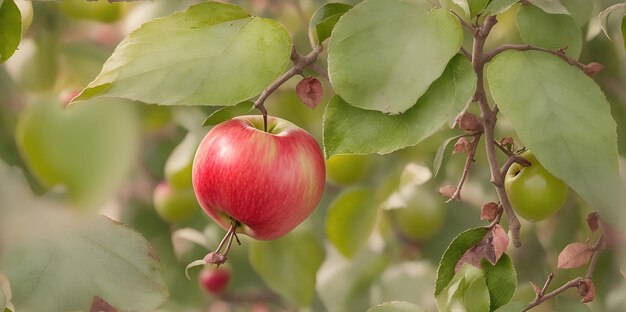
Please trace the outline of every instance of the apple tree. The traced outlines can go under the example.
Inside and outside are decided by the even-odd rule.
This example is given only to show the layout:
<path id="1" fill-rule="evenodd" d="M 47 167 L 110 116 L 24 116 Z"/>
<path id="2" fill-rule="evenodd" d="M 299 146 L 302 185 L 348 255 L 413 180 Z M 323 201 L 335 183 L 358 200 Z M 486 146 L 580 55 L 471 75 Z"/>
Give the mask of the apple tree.
<path id="1" fill-rule="evenodd" d="M 317 0 L 193 1 L 42 1 L 0 0 L 0 269 L 0 311 L 471 311 L 624 311 L 626 284 L 623 234 L 624 173 L 620 173 L 626 141 L 626 3 L 613 0 L 381 0 L 330 2 Z"/>

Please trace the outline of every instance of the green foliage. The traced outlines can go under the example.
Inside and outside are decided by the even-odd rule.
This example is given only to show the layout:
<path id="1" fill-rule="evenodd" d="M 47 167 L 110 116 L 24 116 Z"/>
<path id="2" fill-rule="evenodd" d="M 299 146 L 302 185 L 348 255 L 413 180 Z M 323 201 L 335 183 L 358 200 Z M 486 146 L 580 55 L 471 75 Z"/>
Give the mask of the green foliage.
<path id="1" fill-rule="evenodd" d="M 490 303 L 489 292 L 486 284 L 486 280 L 481 270 L 466 263 L 456 274 L 448 286 L 443 289 L 436 297 L 438 312 L 451 312 L 459 310 L 477 312 L 488 312 Z"/>
<path id="2" fill-rule="evenodd" d="M 526 304 L 521 302 L 511 302 L 501 307 L 494 312 L 518 312 L 523 310 L 526 306 Z"/>
<path id="3" fill-rule="evenodd" d="M 584 25 L 591 19 L 594 12 L 594 2 L 586 0 L 560 0 L 561 4 L 566 7 L 571 16 L 579 27 Z"/>
<path id="4" fill-rule="evenodd" d="M 224 107 L 218 110 L 217 110 L 207 117 L 202 126 L 214 126 L 218 124 L 231 119 L 237 116 L 242 115 L 249 113 L 253 110 L 253 103 L 249 101 L 245 101 L 232 106 Z"/>
<path id="5" fill-rule="evenodd" d="M 483 15 L 486 16 L 496 15 L 501 13 L 507 10 L 515 4 L 519 2 L 519 0 L 492 0 L 488 5 L 485 10 Z"/>
<path id="6" fill-rule="evenodd" d="M 620 27 L 617 24 L 621 25 L 625 14 L 626 14 L 626 2 L 615 4 L 602 11 L 599 15 L 598 20 L 600 21 L 600 25 L 605 34 L 608 38 L 612 38 L 612 34 L 614 30 Z"/>
<path id="7" fill-rule="evenodd" d="M 455 275 L 455 268 L 458 262 L 465 252 L 473 246 L 480 242 L 488 231 L 488 229 L 484 227 L 470 229 L 460 234 L 452 241 L 443 255 L 439 264 L 437 275 L 437 278 L 435 290 L 435 296 L 438 296 L 443 291 L 445 287 L 449 285 Z"/>
<path id="8" fill-rule="evenodd" d="M 451 10 L 466 20 L 471 20 L 484 10 L 490 0 L 439 0 L 440 4 L 444 9 Z"/>
<path id="9" fill-rule="evenodd" d="M 367 312 L 423 312 L 424 310 L 418 306 L 414 304 L 406 302 L 398 301 L 391 301 L 393 302 L 388 302 L 378 305 L 367 310 Z"/>
<path id="10" fill-rule="evenodd" d="M 566 48 L 565 53 L 577 59 L 580 54 L 582 46 L 582 36 L 581 31 L 571 16 L 560 14 L 549 14 L 534 6 L 524 5 L 519 8 L 517 15 L 517 24 L 519 32 L 524 43 L 555 50 Z"/>
<path id="11" fill-rule="evenodd" d="M 434 284 L 436 277 L 435 269 L 430 261 L 424 260 L 419 261 L 406 261 L 390 265 L 373 284 L 371 288 L 371 302 L 405 301 L 418 304 L 426 310 L 432 310 L 435 306 L 435 301 L 432 292 L 432 285 Z"/>
<path id="12" fill-rule="evenodd" d="M 0 1 L 0 63 L 2 63 L 12 56 L 17 48 L 21 38 L 22 25 L 21 14 L 13 0 Z"/>
<path id="13" fill-rule="evenodd" d="M 291 49 L 291 39 L 284 27 L 272 20 L 251 16 L 238 6 L 213 2 L 192 5 L 188 10 L 148 22 L 133 32 L 120 44 L 105 64 L 102 71 L 76 100 L 83 100 L 95 97 L 118 97 L 166 105 L 234 105 L 255 96 L 280 75 L 288 63 Z"/>
<path id="14" fill-rule="evenodd" d="M 331 32 L 341 16 L 351 9 L 353 6 L 342 3 L 327 3 L 318 9 L 314 14 L 310 22 L 309 31 L 316 35 L 317 42 L 322 42 L 331 36 Z"/>
<path id="15" fill-rule="evenodd" d="M 369 237 L 374 225 L 378 211 L 373 190 L 368 188 L 354 188 L 343 192 L 330 204 L 326 221 L 326 234 L 329 241 L 347 258 L 352 258 L 357 251 L 363 246 Z"/>
<path id="16" fill-rule="evenodd" d="M 176 148 L 171 153 L 166 162 L 164 167 L 165 173 L 165 177 L 170 184 L 175 188 L 180 189 L 192 188 L 192 166 L 195 153 L 203 137 L 202 133 L 189 132 Z"/>
<path id="17" fill-rule="evenodd" d="M 76 19 L 83 19 L 109 23 L 113 22 L 121 18 L 123 9 L 121 3 L 109 2 L 105 0 L 93 0 L 89 1 L 75 0 L 65 0 L 60 3 L 60 7 L 63 12 L 69 16 Z"/>
<path id="18" fill-rule="evenodd" d="M 316 281 L 316 272 L 324 260 L 325 254 L 323 246 L 317 237 L 311 232 L 301 229 L 294 231 L 285 237 L 272 241 L 251 241 L 249 259 L 252 266 L 270 288 L 290 301 L 300 306 L 307 306 L 311 303 L 315 289 Z"/>
<path id="19" fill-rule="evenodd" d="M 25 161 L 31 171 L 45 187 L 64 186 L 70 199 L 80 205 L 98 207 L 116 191 L 131 169 L 138 151 L 139 127 L 134 107 L 116 100 L 96 101 L 75 105 L 65 109 L 56 100 L 43 100 L 35 103 L 20 116 L 16 132 L 16 142 Z M 112 120 L 115 120 L 115 127 L 110 127 Z"/>
<path id="20" fill-rule="evenodd" d="M 591 205 L 605 215 L 610 216 L 616 212 L 616 196 L 621 183 L 618 173 L 615 121 L 611 117 L 609 106 L 600 88 L 588 77 L 579 70 L 569 65 L 559 58 L 545 53 L 532 51 L 525 52 L 512 51 L 499 54 L 488 67 L 486 73 L 493 97 L 499 105 L 501 112 L 510 119 L 522 143 L 532 150 L 538 160 L 548 171 L 568 184 Z M 516 72 L 516 80 L 510 79 L 510 72 Z"/>
<path id="21" fill-rule="evenodd" d="M 369 0 L 359 4 L 345 14 L 336 25 L 328 49 L 329 74 L 334 91 L 347 102 L 359 108 L 381 111 L 387 113 L 402 113 L 412 107 L 434 81 L 441 75 L 449 61 L 459 50 L 462 40 L 462 29 L 456 17 L 442 9 L 435 9 L 427 2 L 406 2 L 395 0 Z"/>
<path id="22" fill-rule="evenodd" d="M 496 264 L 497 265 L 492 265 L 487 261 L 483 259 L 481 266 L 486 279 L 486 284 L 489 291 L 490 303 L 490 311 L 493 311 L 503 306 L 509 302 L 513 296 L 517 287 L 517 274 L 511 260 L 508 255 L 503 254 Z"/>
<path id="23" fill-rule="evenodd" d="M 549 0 L 529 0 L 530 3 L 539 8 L 547 13 L 554 14 L 569 14 L 569 12 L 565 6 L 559 1 Z"/>
<path id="24" fill-rule="evenodd" d="M 373 153 L 386 154 L 405 147 L 414 145 L 438 131 L 444 123 L 451 122 L 466 105 L 471 98 L 475 89 L 476 76 L 468 60 L 461 55 L 457 55 L 450 62 L 443 73 L 418 100 L 416 104 L 404 113 L 397 115 L 389 115 L 381 112 L 368 110 L 352 106 L 338 96 L 333 97 L 327 106 L 324 118 L 324 146 L 326 157 L 341 153 L 356 154 L 366 154 Z"/>

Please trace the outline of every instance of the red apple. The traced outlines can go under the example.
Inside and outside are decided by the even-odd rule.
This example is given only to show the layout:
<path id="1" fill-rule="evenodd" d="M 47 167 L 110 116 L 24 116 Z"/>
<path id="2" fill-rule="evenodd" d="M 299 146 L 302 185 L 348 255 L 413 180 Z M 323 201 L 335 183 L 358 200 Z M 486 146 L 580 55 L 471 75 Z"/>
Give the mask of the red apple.
<path id="1" fill-rule="evenodd" d="M 230 229 L 232 224 L 236 221 L 237 230 L 259 240 L 271 240 L 284 236 L 309 216 L 317 205 L 323 193 L 325 178 L 325 168 L 324 159 L 320 147 L 312 136 L 302 129 L 287 121 L 276 117 L 267 117 L 267 132 L 264 131 L 262 116 L 240 116 L 215 126 L 205 137 L 199 146 L 195 156 L 192 171 L 192 181 L 196 196 L 204 211 L 225 229 Z"/>
<path id="2" fill-rule="evenodd" d="M 207 268 L 202 270 L 199 275 L 198 279 L 201 286 L 208 292 L 212 294 L 218 294 L 225 290 L 230 280 L 230 274 L 228 270 L 218 268 L 216 269 L 211 269 Z"/>

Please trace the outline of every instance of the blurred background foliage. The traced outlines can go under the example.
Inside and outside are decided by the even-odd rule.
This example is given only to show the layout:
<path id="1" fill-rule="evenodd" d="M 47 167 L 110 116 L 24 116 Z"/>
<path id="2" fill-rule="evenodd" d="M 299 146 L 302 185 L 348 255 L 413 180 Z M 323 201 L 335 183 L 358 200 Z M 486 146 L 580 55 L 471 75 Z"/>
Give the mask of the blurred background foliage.
<path id="1" fill-rule="evenodd" d="M 370 306 L 392 300 L 405 300 L 434 311 L 433 289 L 436 266 L 448 243 L 462 230 L 480 225 L 480 206 L 497 198 L 489 183 L 489 173 L 483 149 L 479 148 L 476 165 L 463 192 L 463 201 L 446 204 L 436 190 L 443 185 L 457 183 L 466 157 L 446 151 L 441 172 L 432 178 L 433 159 L 441 142 L 459 133 L 446 128 L 418 145 L 384 156 L 337 156 L 328 160 L 328 181 L 324 197 L 313 215 L 292 234 L 275 242 L 253 242 L 246 237 L 233 251 L 226 266 L 232 276 L 227 290 L 218 296 L 203 292 L 196 280 L 199 271 L 193 270 L 191 282 L 185 278 L 184 267 L 216 246 L 224 232 L 199 209 L 191 188 L 190 168 L 195 148 L 208 129 L 200 126 L 215 107 L 166 107 L 109 99 L 65 107 L 69 100 L 95 77 L 117 44 L 141 23 L 185 8 L 198 1 L 140 1 L 129 3 L 84 2 L 76 0 L 57 2 L 35 2 L 16 0 L 23 17 L 23 36 L 18 50 L 0 69 L 0 162 L 19 168 L 27 180 L 0 175 L 0 188 L 7 192 L 25 181 L 34 195 L 83 218 L 100 213 L 130 226 L 148 240 L 161 262 L 170 297 L 158 311 L 364 311 Z M 585 240 L 589 234 L 584 222 L 589 210 L 574 193 L 556 217 L 536 224 L 523 223 L 523 248 L 509 250 L 520 279 L 515 297 L 531 301 L 534 293 L 528 282 L 542 283 L 549 272 L 555 271 L 557 254 L 567 243 Z M 587 42 L 582 46 L 581 62 L 600 62 L 606 68 L 595 77 L 608 97 L 618 126 L 620 156 L 626 153 L 626 55 L 617 33 L 611 42 L 602 33 L 594 17 L 582 30 Z M 291 33 L 298 48 L 308 47 L 308 21 L 316 9 L 327 1 L 307 0 L 231 0 L 254 14 L 279 20 Z M 310 132 L 321 144 L 323 104 L 312 110 L 299 101 L 294 90 L 297 79 L 293 79 L 267 100 L 269 113 L 289 120 Z M 596 274 L 597 300 L 590 306 L 592 311 L 626 311 L 626 285 L 612 256 L 604 252 Z M 513 7 L 500 15 L 486 48 L 519 41 Z M 589 307 L 577 303 L 574 290 L 536 309 L 536 311 L 590 311 Z M 554 286 L 580 274 L 580 270 L 559 271 Z M 499 123 L 498 137 L 515 136 L 505 119 Z M 594 1 L 593 16 L 618 0 Z M 34 228 L 49 218 L 22 223 L 23 228 Z M 9 212 L 0 197 L 0 221 Z M 330 85 L 325 81 L 325 101 L 331 97 Z M 404 209 L 398 209 L 394 196 L 402 198 Z M 411 194 L 400 192 L 405 185 L 413 185 Z M 0 258 L 9 256 L 0 241 Z"/>

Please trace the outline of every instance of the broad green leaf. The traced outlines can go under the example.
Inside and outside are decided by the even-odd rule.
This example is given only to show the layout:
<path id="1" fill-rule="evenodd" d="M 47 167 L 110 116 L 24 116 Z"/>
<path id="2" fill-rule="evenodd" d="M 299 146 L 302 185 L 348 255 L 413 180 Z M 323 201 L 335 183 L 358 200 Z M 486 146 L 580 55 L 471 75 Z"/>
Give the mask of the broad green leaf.
<path id="1" fill-rule="evenodd" d="M 489 4 L 485 10 L 484 14 L 482 15 L 486 16 L 490 16 L 499 14 L 506 11 L 516 3 L 520 1 L 521 0 L 494 0 L 489 3 Z"/>
<path id="2" fill-rule="evenodd" d="M 21 14 L 13 0 L 6 0 L 0 3 L 0 63 L 4 62 L 14 53 L 17 48 L 21 38 L 22 27 Z"/>
<path id="3" fill-rule="evenodd" d="M 488 231 L 488 229 L 484 227 L 470 229 L 460 234 L 452 241 L 443 255 L 438 268 L 436 285 L 435 290 L 435 296 L 438 296 L 449 283 L 455 275 L 455 268 L 458 261 L 468 249 L 480 242 Z"/>
<path id="4" fill-rule="evenodd" d="M 328 251 L 328 256 L 318 273 L 318 282 L 316 286 L 317 292 L 327 311 L 339 311 L 354 312 L 366 311 L 370 306 L 370 286 L 374 280 L 376 280 L 388 265 L 390 260 L 385 253 L 375 252 L 365 249 L 361 250 L 353 259 L 349 260 L 342 256 L 332 248 Z"/>
<path id="5" fill-rule="evenodd" d="M 357 251 L 363 246 L 369 237 L 375 223 L 377 214 L 377 204 L 374 197 L 375 191 L 369 188 L 355 188 L 344 191 L 329 205 L 326 221 L 326 233 L 329 241 L 347 258 L 352 258 Z"/>
<path id="6" fill-rule="evenodd" d="M 146 240 L 127 226 L 104 217 L 93 217 L 75 213 L 56 202 L 33 197 L 22 177 L 16 176 L 4 165 L 0 163 L 0 205 L 3 216 L 0 220 L 0 246 L 4 246 L 0 269 L 10 280 L 12 292 L 12 301 L 17 311 L 34 311 L 43 312 L 88 310 L 94 298 L 98 297 L 120 310 L 131 311 L 153 311 L 164 302 L 168 294 L 158 259 Z"/>
<path id="7" fill-rule="evenodd" d="M 603 31 L 608 38 L 611 39 L 612 30 L 620 26 L 615 25 L 614 21 L 616 22 L 620 22 L 624 16 L 626 12 L 626 2 L 615 4 L 602 11 L 599 15 L 598 18 L 600 22 L 600 25 Z"/>
<path id="8" fill-rule="evenodd" d="M 362 2 L 346 13 L 336 25 L 330 41 L 328 62 L 330 79 L 336 93 L 347 102 L 356 107 L 390 113 L 402 113 L 412 107 L 434 81 L 441 75 L 451 58 L 458 52 L 462 42 L 462 30 L 459 22 L 454 15 L 442 9 L 434 9 L 427 1 L 407 2 L 396 0 L 370 0 Z"/>
<path id="9" fill-rule="evenodd" d="M 568 15 L 570 14 L 566 7 L 562 4 L 560 0 L 529 0 L 530 3 L 539 8 L 547 13 L 554 14 L 564 14 Z"/>
<path id="10" fill-rule="evenodd" d="M 616 202 L 621 183 L 618 173 L 616 125 L 611 115 L 609 105 L 603 93 L 593 80 L 576 68 L 571 66 L 558 57 L 538 51 L 508 51 L 499 55 L 489 64 L 486 74 L 494 100 L 499 106 L 500 110 L 511 122 L 522 143 L 534 153 L 538 160 L 547 170 L 570 186 L 595 209 L 610 219 L 619 207 Z M 516 73 L 515 79 L 511 79 L 510 73 Z"/>
<path id="11" fill-rule="evenodd" d="M 491 265 L 488 261 L 483 260 L 482 267 L 486 280 L 486 284 L 488 289 L 491 303 L 490 306 L 490 311 L 493 311 L 503 306 L 509 302 L 513 296 L 517 287 L 517 274 L 511 260 L 507 254 L 504 254 L 495 265 Z"/>
<path id="12" fill-rule="evenodd" d="M 594 10 L 594 6 L 593 1 L 585 0 L 560 0 L 561 2 L 566 8 L 579 27 L 581 27 L 589 22 L 593 14 Z"/>
<path id="13" fill-rule="evenodd" d="M 566 47 L 565 53 L 577 59 L 580 54 L 582 45 L 582 35 L 580 29 L 571 16 L 560 14 L 549 14 L 534 6 L 528 5 L 522 5 L 517 12 L 517 26 L 522 39 L 525 43 L 551 49 L 557 50 Z"/>
<path id="14" fill-rule="evenodd" d="M 253 103 L 249 101 L 245 101 L 238 104 L 232 106 L 224 107 L 214 112 L 204 121 L 203 126 L 214 126 L 218 124 L 231 119 L 234 117 L 241 115 L 246 114 L 251 112 L 253 108 Z"/>
<path id="15" fill-rule="evenodd" d="M 398 301 L 391 301 L 393 302 L 388 302 L 378 305 L 367 310 L 367 312 L 424 312 L 425 310 L 418 306 L 414 304 L 408 302 Z"/>
<path id="16" fill-rule="evenodd" d="M 327 106 L 324 118 L 324 145 L 326 157 L 338 154 L 367 154 L 371 153 L 386 154 L 405 147 L 414 145 L 441 129 L 442 125 L 454 119 L 458 113 L 462 111 L 473 95 L 475 88 L 476 76 L 469 61 L 459 54 L 452 59 L 444 72 L 430 87 L 414 106 L 400 115 L 390 115 L 380 112 L 363 109 L 352 106 L 338 96 L 333 97 Z"/>
<path id="17" fill-rule="evenodd" d="M 104 65 L 100 74 L 88 86 L 76 100 L 83 100 L 94 97 L 118 97 L 165 105 L 234 105 L 257 95 L 281 74 L 288 63 L 291 51 L 291 39 L 284 27 L 272 20 L 251 16 L 238 6 L 214 2 L 208 2 L 191 6 L 186 11 L 177 13 L 145 23 L 120 43 L 113 54 Z"/>
<path id="18" fill-rule="evenodd" d="M 250 241 L 249 259 L 252 266 L 270 288 L 290 301 L 300 306 L 308 306 L 313 298 L 316 282 L 316 274 L 325 257 L 323 245 L 313 233 L 299 229 L 282 238 L 272 241 Z"/>
<path id="19" fill-rule="evenodd" d="M 440 294 L 436 296 L 437 306 L 439 312 L 489 312 L 490 300 L 485 278 L 481 270 L 466 263 L 456 274 L 449 284 Z"/>
<path id="20" fill-rule="evenodd" d="M 322 42 L 331 36 L 332 30 L 341 16 L 352 8 L 352 5 L 341 3 L 326 3 L 316 11 L 310 21 L 309 31 L 314 33 L 318 42 Z"/>
<path id="21" fill-rule="evenodd" d="M 518 302 L 511 302 L 495 310 L 495 312 L 519 312 L 523 310 L 526 306 L 527 305 L 526 303 Z"/>
<path id="22" fill-rule="evenodd" d="M 470 13 L 470 5 L 467 0 L 438 0 L 442 8 L 448 10 L 455 12 L 458 15 L 465 20 L 471 20 Z M 478 0 L 481 2 L 483 0 Z"/>
<path id="23" fill-rule="evenodd" d="M 20 152 L 31 173 L 47 188 L 58 186 L 64 187 L 69 199 L 80 206 L 99 207 L 116 192 L 133 167 L 139 149 L 139 121 L 134 107 L 127 102 L 116 99 L 97 100 L 64 108 L 57 100 L 45 99 L 34 103 L 20 115 L 16 130 L 16 141 Z"/>

